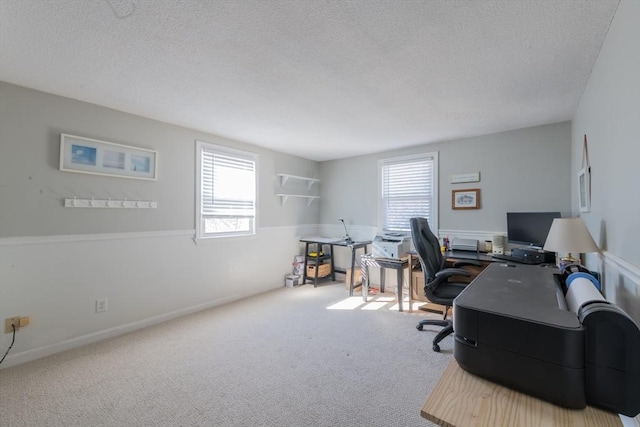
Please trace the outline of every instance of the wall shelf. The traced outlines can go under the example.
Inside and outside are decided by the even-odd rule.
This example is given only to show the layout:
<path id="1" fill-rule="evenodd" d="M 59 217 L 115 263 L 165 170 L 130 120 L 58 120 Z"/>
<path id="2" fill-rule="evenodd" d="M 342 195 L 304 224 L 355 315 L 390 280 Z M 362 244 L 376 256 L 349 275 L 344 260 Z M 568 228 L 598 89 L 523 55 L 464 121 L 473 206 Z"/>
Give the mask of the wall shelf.
<path id="1" fill-rule="evenodd" d="M 281 199 L 281 205 L 284 206 L 289 198 L 291 197 L 298 198 L 303 198 L 307 199 L 307 206 L 311 205 L 313 201 L 320 198 L 319 196 L 302 195 L 296 194 L 276 194 L 277 197 L 278 195 Z"/>
<path id="2" fill-rule="evenodd" d="M 320 179 L 299 176 L 287 174 L 279 173 L 281 174 L 277 174 L 281 179 L 281 186 L 284 187 L 287 181 L 290 179 L 302 180 L 307 182 L 307 189 L 310 190 L 314 183 L 319 182 L 320 182 Z"/>
<path id="3" fill-rule="evenodd" d="M 107 199 L 87 199 L 74 198 L 70 199 L 64 199 L 64 207 L 81 208 L 123 208 L 146 209 L 157 209 L 157 201 L 131 200 L 123 199 L 125 200 Z"/>

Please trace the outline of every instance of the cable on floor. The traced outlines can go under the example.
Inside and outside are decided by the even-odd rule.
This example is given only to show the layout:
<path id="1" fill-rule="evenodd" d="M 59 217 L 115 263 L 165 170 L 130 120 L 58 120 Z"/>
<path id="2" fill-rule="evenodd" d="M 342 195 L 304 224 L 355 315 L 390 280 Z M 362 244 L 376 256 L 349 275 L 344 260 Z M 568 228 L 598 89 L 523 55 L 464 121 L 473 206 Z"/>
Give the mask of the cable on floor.
<path id="1" fill-rule="evenodd" d="M 4 361 L 9 352 L 13 346 L 15 341 L 16 329 L 15 324 L 12 323 L 12 327 L 13 331 L 12 341 L 6 352 L 0 361 L 0 364 Z"/>

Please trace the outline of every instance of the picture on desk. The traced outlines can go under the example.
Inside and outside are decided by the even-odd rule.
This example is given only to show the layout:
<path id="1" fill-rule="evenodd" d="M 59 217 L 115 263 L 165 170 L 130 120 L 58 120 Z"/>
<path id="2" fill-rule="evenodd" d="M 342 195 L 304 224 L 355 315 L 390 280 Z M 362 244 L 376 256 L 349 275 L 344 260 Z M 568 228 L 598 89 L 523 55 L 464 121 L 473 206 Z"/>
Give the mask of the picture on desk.
<path id="1" fill-rule="evenodd" d="M 480 189 L 462 189 L 460 190 L 452 190 L 452 209 L 480 209 Z"/>

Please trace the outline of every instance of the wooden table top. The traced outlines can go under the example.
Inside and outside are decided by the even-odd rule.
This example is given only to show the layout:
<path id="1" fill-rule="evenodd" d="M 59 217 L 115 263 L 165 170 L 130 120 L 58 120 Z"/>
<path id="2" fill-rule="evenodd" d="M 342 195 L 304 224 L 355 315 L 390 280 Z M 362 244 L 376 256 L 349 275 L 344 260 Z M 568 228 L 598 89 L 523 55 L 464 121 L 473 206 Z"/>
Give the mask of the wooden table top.
<path id="1" fill-rule="evenodd" d="M 493 427 L 515 427 L 522 426 L 532 427 L 555 426 L 595 427 L 622 426 L 621 419 L 617 414 L 589 406 L 583 410 L 566 409 L 526 394 L 521 393 L 466 372 L 452 359 L 438 382 L 422 406 L 421 416 L 441 426 L 454 427 L 480 426 Z"/>

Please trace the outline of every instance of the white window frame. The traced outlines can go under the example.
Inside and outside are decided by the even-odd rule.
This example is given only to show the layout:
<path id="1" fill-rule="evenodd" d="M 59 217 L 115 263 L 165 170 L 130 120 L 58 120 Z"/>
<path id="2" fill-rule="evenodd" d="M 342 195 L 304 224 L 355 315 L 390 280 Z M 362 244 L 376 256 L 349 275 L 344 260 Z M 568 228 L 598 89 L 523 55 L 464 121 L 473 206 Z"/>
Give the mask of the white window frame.
<path id="1" fill-rule="evenodd" d="M 238 150 L 227 147 L 196 140 L 196 210 L 195 214 L 196 232 L 195 236 L 196 240 L 205 240 L 225 237 L 246 236 L 251 236 L 256 234 L 258 211 L 258 174 L 259 157 L 257 154 L 241 150 Z M 248 231 L 235 231 L 207 233 L 204 226 L 204 218 L 202 210 L 203 181 L 202 172 L 202 154 L 204 150 L 212 151 L 215 153 L 239 158 L 252 160 L 254 163 L 254 189 L 255 193 L 254 202 L 254 216 Z"/>
<path id="2" fill-rule="evenodd" d="M 437 150 L 436 152 L 421 153 L 378 160 L 378 223 L 381 230 L 385 232 L 396 232 L 400 230 L 391 230 L 385 229 L 384 216 L 385 218 L 385 208 L 383 176 L 383 168 L 387 163 L 406 162 L 422 159 L 430 159 L 433 163 L 433 170 L 432 183 L 433 181 L 432 196 L 433 212 L 427 217 L 429 221 L 429 225 L 435 235 L 438 235 L 438 221 L 439 201 L 438 190 L 439 186 L 438 177 L 439 176 L 438 167 L 439 163 Z M 410 230 L 402 230 L 405 232 L 410 233 Z"/>

